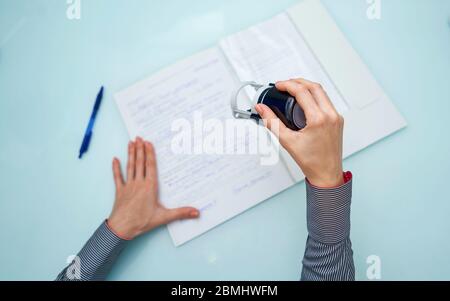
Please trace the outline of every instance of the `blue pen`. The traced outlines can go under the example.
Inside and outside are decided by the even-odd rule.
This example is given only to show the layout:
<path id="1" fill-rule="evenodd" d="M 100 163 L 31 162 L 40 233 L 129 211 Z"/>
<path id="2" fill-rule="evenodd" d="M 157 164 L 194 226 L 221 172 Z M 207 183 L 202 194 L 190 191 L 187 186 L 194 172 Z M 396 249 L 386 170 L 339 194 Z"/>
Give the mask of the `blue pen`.
<path id="1" fill-rule="evenodd" d="M 79 153 L 79 159 L 81 159 L 84 153 L 88 150 L 92 135 L 92 132 L 96 117 L 98 111 L 100 107 L 103 96 L 103 90 L 104 90 L 103 86 L 102 86 L 97 96 L 93 109 L 88 126 L 86 130 L 82 144 Z"/>

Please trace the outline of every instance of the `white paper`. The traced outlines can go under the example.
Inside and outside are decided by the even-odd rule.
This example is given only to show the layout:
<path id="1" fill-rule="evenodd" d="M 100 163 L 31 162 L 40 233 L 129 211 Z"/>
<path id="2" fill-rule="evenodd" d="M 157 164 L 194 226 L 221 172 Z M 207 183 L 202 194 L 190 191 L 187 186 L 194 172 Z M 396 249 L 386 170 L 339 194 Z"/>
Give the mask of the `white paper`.
<path id="1" fill-rule="evenodd" d="M 348 106 L 337 90 L 312 52 L 303 38 L 286 13 L 283 13 L 267 21 L 235 34 L 223 39 L 220 43 L 221 48 L 238 77 L 242 81 L 255 81 L 262 84 L 270 83 L 295 78 L 304 78 L 316 82 L 321 83 L 335 106 L 338 112 L 342 113 L 348 110 Z M 251 90 L 246 90 L 251 98 Z"/>
<path id="2" fill-rule="evenodd" d="M 192 120 L 194 112 L 200 112 L 204 118 L 213 118 L 220 120 L 232 118 L 229 102 L 230 96 L 235 87 L 233 76 L 228 69 L 222 54 L 218 49 L 212 48 L 174 65 L 143 81 L 115 95 L 117 103 L 130 135 L 133 139 L 137 134 L 154 143 L 157 155 L 161 200 L 166 207 L 193 206 L 201 210 L 201 219 L 177 222 L 169 224 L 169 231 L 175 245 L 180 245 L 281 191 L 293 184 L 288 172 L 281 162 L 273 166 L 262 166 L 259 155 L 210 155 L 206 154 L 188 155 L 174 154 L 171 149 L 171 142 L 175 134 L 171 129 L 172 121 L 181 118 Z M 246 121 L 258 131 L 265 131 L 251 121 Z"/>

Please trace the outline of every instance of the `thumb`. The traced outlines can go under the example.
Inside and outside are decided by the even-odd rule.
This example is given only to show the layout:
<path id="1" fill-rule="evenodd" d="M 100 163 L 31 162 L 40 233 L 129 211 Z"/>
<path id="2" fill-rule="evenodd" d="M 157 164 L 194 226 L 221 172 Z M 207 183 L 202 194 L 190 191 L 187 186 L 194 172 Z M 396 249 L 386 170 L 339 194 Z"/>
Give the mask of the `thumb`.
<path id="1" fill-rule="evenodd" d="M 286 136 L 289 130 L 284 124 L 275 114 L 269 107 L 263 104 L 258 104 L 255 108 L 263 120 L 264 124 L 278 139 L 283 140 Z"/>
<path id="2" fill-rule="evenodd" d="M 200 216 L 200 212 L 196 209 L 192 207 L 181 207 L 183 208 L 170 209 L 166 209 L 163 215 L 164 224 L 167 224 L 177 220 L 190 219 L 194 219 L 199 217 Z"/>

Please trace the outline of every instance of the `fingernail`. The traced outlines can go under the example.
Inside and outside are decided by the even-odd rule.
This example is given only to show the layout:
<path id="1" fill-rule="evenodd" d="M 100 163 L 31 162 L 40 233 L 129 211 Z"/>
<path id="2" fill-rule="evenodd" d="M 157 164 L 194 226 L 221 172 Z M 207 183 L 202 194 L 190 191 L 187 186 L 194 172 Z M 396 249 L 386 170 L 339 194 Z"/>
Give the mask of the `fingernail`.
<path id="1" fill-rule="evenodd" d="M 190 212 L 190 216 L 194 218 L 195 218 L 199 216 L 199 212 L 196 210 L 194 210 Z"/>
<path id="2" fill-rule="evenodd" d="M 262 114 L 264 111 L 264 109 L 262 105 L 261 104 L 257 104 L 255 107 L 256 111 L 260 114 Z"/>

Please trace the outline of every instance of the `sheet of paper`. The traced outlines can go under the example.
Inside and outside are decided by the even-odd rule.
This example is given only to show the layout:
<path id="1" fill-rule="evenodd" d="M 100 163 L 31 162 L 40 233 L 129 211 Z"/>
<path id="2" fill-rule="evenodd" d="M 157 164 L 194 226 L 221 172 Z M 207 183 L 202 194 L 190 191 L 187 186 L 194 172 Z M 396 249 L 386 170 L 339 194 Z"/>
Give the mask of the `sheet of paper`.
<path id="1" fill-rule="evenodd" d="M 338 111 L 342 113 L 348 110 L 348 106 L 316 58 L 299 32 L 286 13 L 282 13 L 263 23 L 253 26 L 248 29 L 235 34 L 223 39 L 220 43 L 221 48 L 237 75 L 240 81 L 255 81 L 262 84 L 269 83 L 273 83 L 277 81 L 300 77 L 321 83 Z M 250 88 L 246 92 L 252 97 Z"/>
<path id="2" fill-rule="evenodd" d="M 235 86 L 233 76 L 230 72 L 222 53 L 216 48 L 212 48 L 172 66 L 115 95 L 118 106 L 131 137 L 139 135 L 153 142 L 157 153 L 161 201 L 166 207 L 193 206 L 201 210 L 201 219 L 171 223 L 168 228 L 175 245 L 179 245 L 203 233 L 292 185 L 293 181 L 281 161 L 273 166 L 262 166 L 259 155 L 207 154 L 200 152 L 203 141 L 193 136 L 192 143 L 193 154 L 179 154 L 173 152 L 172 141 L 178 133 L 173 131 L 172 125 L 175 120 L 187 120 L 191 122 L 193 133 L 196 126 L 195 121 L 201 117 L 205 120 L 212 119 L 223 122 L 232 118 L 229 102 L 230 96 Z M 258 134 L 265 130 L 251 121 L 243 121 L 255 129 L 245 137 Z M 246 143 L 250 140 L 243 139 L 240 143 Z"/>

